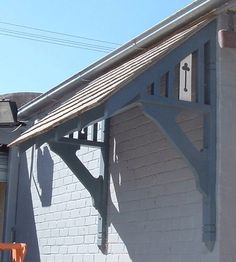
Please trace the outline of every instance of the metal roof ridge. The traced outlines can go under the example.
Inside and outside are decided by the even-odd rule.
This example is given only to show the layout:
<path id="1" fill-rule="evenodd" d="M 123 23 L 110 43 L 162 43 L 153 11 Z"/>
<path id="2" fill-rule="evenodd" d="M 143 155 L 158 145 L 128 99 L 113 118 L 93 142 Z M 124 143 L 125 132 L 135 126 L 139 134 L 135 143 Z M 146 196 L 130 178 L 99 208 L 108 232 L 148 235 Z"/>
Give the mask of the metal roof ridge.
<path id="1" fill-rule="evenodd" d="M 43 105 L 49 102 L 65 92 L 73 86 L 84 78 L 87 79 L 92 75 L 94 76 L 98 71 L 103 70 L 112 65 L 131 54 L 139 49 L 143 46 L 151 42 L 155 39 L 160 38 L 174 30 L 176 28 L 202 15 L 212 9 L 228 1 L 226 0 L 197 0 L 192 3 L 171 16 L 162 21 L 131 40 L 112 52 L 106 56 L 100 59 L 83 70 L 61 83 L 20 108 L 18 113 L 19 117 L 25 117 L 31 113 L 35 112 L 39 108 Z"/>

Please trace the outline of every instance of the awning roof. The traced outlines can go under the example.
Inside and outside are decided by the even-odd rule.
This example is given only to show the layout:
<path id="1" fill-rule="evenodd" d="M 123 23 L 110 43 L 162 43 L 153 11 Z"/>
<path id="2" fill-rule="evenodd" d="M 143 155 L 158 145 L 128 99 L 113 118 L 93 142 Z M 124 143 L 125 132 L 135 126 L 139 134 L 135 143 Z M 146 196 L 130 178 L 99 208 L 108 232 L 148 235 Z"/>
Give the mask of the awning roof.
<path id="1" fill-rule="evenodd" d="M 124 88 L 128 83 L 139 75 L 152 65 L 160 60 L 164 56 L 178 46 L 187 39 L 212 20 L 212 15 L 209 15 L 202 18 L 197 21 L 182 28 L 173 34 L 160 41 L 148 49 L 143 51 L 138 55 L 129 59 L 129 60 L 122 63 L 118 66 L 106 72 L 99 77 L 88 83 L 82 88 L 78 86 L 79 91 L 72 96 L 55 109 L 49 113 L 21 135 L 20 137 L 10 144 L 10 146 L 19 144 L 43 134 L 51 130 L 72 119 L 82 115 L 84 113 L 104 103 L 115 93 L 122 88 Z"/>

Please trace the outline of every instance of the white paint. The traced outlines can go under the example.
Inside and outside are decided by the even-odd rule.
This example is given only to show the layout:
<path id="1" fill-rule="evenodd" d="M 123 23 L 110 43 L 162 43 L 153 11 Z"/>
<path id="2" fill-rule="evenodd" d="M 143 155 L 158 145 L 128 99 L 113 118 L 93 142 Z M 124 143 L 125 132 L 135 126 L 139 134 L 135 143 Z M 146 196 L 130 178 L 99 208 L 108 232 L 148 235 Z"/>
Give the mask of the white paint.
<path id="1" fill-rule="evenodd" d="M 236 261 L 236 212 L 236 193 L 235 189 L 236 185 L 236 178 L 235 174 L 236 166 L 235 156 L 236 148 L 236 123 L 235 119 L 236 111 L 236 76 L 235 72 L 236 58 L 236 49 L 224 48 L 220 48 L 217 44 L 217 91 L 218 95 L 217 106 L 217 139 L 217 153 L 217 163 L 218 199 L 218 230 L 220 262 L 232 262 Z M 227 27 L 227 15 L 222 15 L 218 22 L 218 30 Z"/>
<path id="2" fill-rule="evenodd" d="M 190 54 L 181 61 L 180 66 L 180 74 L 179 93 L 179 99 L 182 100 L 187 101 L 191 101 L 192 99 L 192 54 Z M 187 70 L 183 70 L 186 66 Z"/>

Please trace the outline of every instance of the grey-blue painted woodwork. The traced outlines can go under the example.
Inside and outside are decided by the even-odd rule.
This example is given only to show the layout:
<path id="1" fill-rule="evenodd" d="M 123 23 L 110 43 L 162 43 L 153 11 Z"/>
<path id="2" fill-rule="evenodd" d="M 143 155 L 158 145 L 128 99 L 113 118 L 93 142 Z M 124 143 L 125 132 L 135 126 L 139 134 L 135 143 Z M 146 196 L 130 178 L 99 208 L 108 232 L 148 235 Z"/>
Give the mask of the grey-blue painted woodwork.
<path id="1" fill-rule="evenodd" d="M 0 128 L 0 144 L 6 144 L 6 145 L 10 143 L 19 137 L 21 133 L 25 130 L 25 127 L 17 127 L 19 128 L 14 127 L 12 128 Z"/>
<path id="2" fill-rule="evenodd" d="M 102 187 L 103 180 L 101 176 L 97 177 L 99 178 L 94 178 L 88 170 L 78 158 L 75 153 L 79 150 L 79 145 L 66 144 L 62 144 L 58 142 L 51 142 L 53 141 L 49 142 L 50 149 L 62 158 L 62 159 L 85 187 L 88 190 L 92 197 L 94 202 L 94 207 L 98 210 L 100 209 L 102 200 L 101 201 Z"/>
<path id="3" fill-rule="evenodd" d="M 97 148 L 103 148 L 105 146 L 104 143 L 104 142 L 93 141 L 89 140 L 81 139 L 71 138 L 63 137 L 61 138 L 55 141 L 59 142 L 57 143 L 59 144 L 66 145 L 70 145 L 77 146 L 75 145 L 82 146 L 80 145 L 87 146 Z M 79 150 L 79 147 L 78 148 Z"/>
<path id="4" fill-rule="evenodd" d="M 35 144 L 39 146 L 51 139 L 58 139 L 74 130 L 82 129 L 84 127 L 89 124 L 94 123 L 104 118 L 108 118 L 128 108 L 132 107 L 134 102 L 136 101 L 136 97 L 140 95 L 140 93 L 146 93 L 146 88 L 148 83 L 157 82 L 161 76 L 172 68 L 172 65 L 178 64 L 183 58 L 197 50 L 209 40 L 209 33 L 216 24 L 212 22 L 197 33 L 193 35 L 187 40 L 170 52 L 159 61 L 152 63 L 147 70 L 141 73 L 132 80 L 126 84 L 124 88 L 122 88 L 114 94 L 107 101 L 85 113 L 79 117 L 76 117 L 54 128 L 46 133 L 37 136 L 37 138 L 30 139 L 21 145 L 21 150 L 23 151 Z"/>
<path id="5" fill-rule="evenodd" d="M 174 65 L 170 66 L 168 76 L 167 90 L 168 98 L 173 99 L 174 99 L 175 95 L 175 65 L 173 66 Z"/>
<path id="6" fill-rule="evenodd" d="M 169 139 L 174 145 L 184 158 L 189 164 L 195 175 L 197 187 L 203 194 L 207 195 L 207 185 L 206 181 L 207 171 L 207 153 L 205 150 L 200 152 L 196 149 L 194 145 L 190 142 L 186 135 L 181 129 L 176 122 L 176 118 L 181 111 L 177 109 L 169 108 L 165 108 L 156 106 L 147 102 L 146 103 L 142 103 L 141 108 L 144 114 L 154 122 L 155 122 L 162 131 Z"/>
<path id="7" fill-rule="evenodd" d="M 216 23 L 213 21 L 202 29 L 184 41 L 177 47 L 171 51 L 159 61 L 155 61 L 144 71 L 143 71 L 114 94 L 103 104 L 85 113 L 81 116 L 67 122 L 29 142 L 24 146 L 28 147 L 34 143 L 40 145 L 46 141 L 52 141 L 51 146 L 61 147 L 60 142 L 61 137 L 71 132 L 76 129 L 80 129 L 89 124 L 97 121 L 102 118 L 109 118 L 114 115 L 136 105 L 140 105 L 146 115 L 159 125 L 163 131 L 178 149 L 189 164 L 194 172 L 197 184 L 199 189 L 203 195 L 203 240 L 211 251 L 214 246 L 216 235 L 216 229 L 215 225 L 216 217 L 215 178 L 216 174 L 215 170 L 216 160 L 216 130 L 215 99 L 216 95 L 215 90 L 215 61 Z M 197 65 L 198 72 L 197 91 L 197 102 L 178 101 L 174 96 L 174 88 L 175 66 L 188 55 L 197 51 L 198 62 Z M 198 152 L 175 122 L 176 117 L 181 110 L 191 110 L 201 112 L 204 116 L 204 147 L 202 152 Z M 161 76 L 166 73 L 173 77 L 168 81 L 168 91 L 169 97 L 147 96 L 147 86 L 153 83 L 157 88 Z M 76 173 L 79 166 L 83 171 L 85 176 L 90 176 L 78 161 L 78 166 L 74 167 Z M 91 182 L 91 192 L 96 196 L 92 189 L 94 184 L 98 185 L 101 182 Z M 205 45 L 210 42 L 210 50 L 207 55 Z M 71 155 L 75 155 L 74 151 L 71 149 Z M 206 103 L 209 98 L 211 103 Z M 65 161 L 69 161 L 66 156 Z M 62 149 L 58 149 L 60 153 Z M 99 200 L 97 203 L 99 207 Z"/>
<path id="8" fill-rule="evenodd" d="M 157 99 L 154 97 L 141 100 L 141 106 L 145 115 L 146 115 L 158 125 L 187 161 L 194 172 L 197 186 L 199 191 L 203 193 L 203 233 L 202 237 L 204 242 L 209 250 L 213 250 L 216 238 L 216 165 L 216 45 L 216 31 L 214 25 L 209 32 L 209 39 L 206 45 L 201 45 L 198 54 L 199 59 L 198 64 L 198 99 L 199 105 L 194 108 L 196 110 L 201 107 L 204 106 L 206 110 L 198 110 L 202 112 L 204 117 L 204 137 L 203 150 L 199 152 L 197 151 L 177 124 L 176 122 L 176 118 L 183 108 L 179 107 L 177 102 L 171 109 L 170 103 L 159 103 Z M 203 69 L 201 67 L 204 61 Z M 156 105 L 155 104 L 155 99 L 157 100 Z"/>
<path id="9" fill-rule="evenodd" d="M 103 207 L 99 213 L 98 218 L 98 230 L 97 243 L 100 248 L 104 253 L 106 252 L 107 234 L 108 227 L 107 226 L 107 207 L 108 201 L 109 183 L 110 179 L 109 174 L 109 150 L 110 128 L 110 119 L 106 119 L 104 123 L 104 145 L 101 149 L 101 160 L 100 173 L 103 177 L 102 201 Z"/>
<path id="10" fill-rule="evenodd" d="M 35 144 L 36 144 L 36 147 L 40 147 L 45 142 L 58 140 L 62 137 L 72 132 L 77 131 L 90 124 L 96 123 L 104 118 L 104 105 L 101 105 L 89 111 L 84 113 L 82 116 L 71 119 L 62 124 L 61 124 L 57 127 L 54 128 L 48 132 L 37 136 L 21 144 L 20 143 L 19 150 L 22 152 L 26 151 L 29 148 Z"/>
<path id="11" fill-rule="evenodd" d="M 19 160 L 20 156 L 19 155 L 18 147 L 14 147 L 9 149 L 8 165 L 7 182 L 6 196 L 5 205 L 4 224 L 3 229 L 3 242 L 13 242 L 15 241 L 14 237 L 15 233 L 16 215 L 17 197 L 18 178 Z M 25 127 L 13 127 L 9 128 L 5 127 L 0 129 L 0 144 L 4 144 L 6 145 L 10 143 L 16 139 L 25 129 Z M 8 252 L 3 252 L 1 257 L 0 255 L 0 260 L 5 262 L 10 260 Z"/>
<path id="12" fill-rule="evenodd" d="M 194 102 L 184 101 L 172 99 L 165 97 L 156 96 L 152 96 L 145 94 L 141 94 L 136 100 L 136 104 L 141 104 L 147 102 L 150 104 L 157 106 L 168 108 L 173 108 L 180 110 L 185 110 L 199 112 L 206 114 L 210 113 L 212 109 L 210 105 L 206 105 L 206 104 L 201 105 L 197 103 Z"/>
<path id="13" fill-rule="evenodd" d="M 107 207 L 108 185 L 109 181 L 108 166 L 109 142 L 109 119 L 105 120 L 104 133 L 104 142 L 98 142 L 78 139 L 66 138 L 61 138 L 58 140 L 48 142 L 51 150 L 61 157 L 73 173 L 89 192 L 93 200 L 93 206 L 97 209 L 99 213 L 98 218 L 98 228 L 97 243 L 99 247 L 102 251 L 105 251 L 107 234 Z M 81 144 L 82 145 L 92 146 L 101 148 L 101 162 L 100 175 L 96 179 L 77 157 L 76 153 L 80 148 Z"/>
<path id="14" fill-rule="evenodd" d="M 196 149 L 176 122 L 176 119 L 181 110 L 176 108 L 156 106 L 151 103 L 150 104 L 146 101 L 141 103 L 141 107 L 144 114 L 150 119 L 153 120 L 181 154 L 183 158 L 187 161 L 194 174 L 197 188 L 203 194 L 203 240 L 210 251 L 213 250 L 216 237 L 216 208 L 215 181 L 216 172 L 215 168 L 216 164 L 215 153 L 215 147 L 216 143 L 215 138 L 215 123 L 213 114 L 205 116 L 205 120 L 204 129 L 206 129 L 205 133 L 207 133 L 207 146 L 205 143 L 203 150 L 199 151 Z"/>
<path id="15" fill-rule="evenodd" d="M 197 53 L 197 101 L 200 105 L 204 105 L 204 95 L 205 77 L 204 79 L 205 71 L 205 63 L 204 59 L 205 55 L 204 45 L 201 45 L 198 50 Z"/>
<path id="16" fill-rule="evenodd" d="M 215 29 L 215 22 L 211 22 L 211 23 L 192 36 L 187 40 L 166 55 L 159 61 L 155 62 L 146 69 L 146 71 L 142 72 L 132 80 L 126 84 L 125 88 L 123 88 L 118 91 L 106 102 L 105 107 L 105 117 L 110 117 L 122 111 L 124 107 L 129 108 L 133 102 L 137 102 L 137 98 L 142 94 L 146 94 L 147 85 L 153 82 L 158 86 L 158 81 L 162 75 L 172 70 L 174 76 L 174 65 L 176 65 L 188 55 L 198 50 L 198 48 L 205 45 L 209 40 L 209 32 Z M 178 101 L 175 99 L 174 103 Z M 201 87 L 204 88 L 204 86 Z"/>
<path id="17" fill-rule="evenodd" d="M 17 146 L 13 148 L 10 148 L 9 155 L 8 177 L 8 181 L 7 186 L 5 210 L 4 221 L 4 225 L 3 230 L 4 228 L 3 237 L 3 242 L 8 243 L 14 242 L 15 240 L 15 228 L 16 224 L 17 206 L 18 183 L 19 177 L 19 171 L 20 157 Z M 2 261 L 6 262 L 9 261 L 9 255 L 7 252 L 3 252 L 3 256 Z"/>
<path id="18" fill-rule="evenodd" d="M 216 237 L 216 142 L 216 118 L 217 120 L 216 111 L 216 99 L 217 95 L 216 90 L 216 30 L 215 28 L 209 32 L 211 40 L 205 48 L 205 86 L 208 91 L 206 95 L 210 96 L 207 99 L 212 108 L 211 114 L 205 115 L 204 122 L 204 146 L 208 151 L 208 189 L 208 195 L 203 197 L 203 239 L 209 249 L 212 250 L 214 246 L 214 244 Z"/>
<path id="19" fill-rule="evenodd" d="M 216 198 L 215 194 L 216 178 L 216 109 L 215 105 L 216 95 L 216 75 L 215 68 L 216 61 L 215 57 L 216 49 L 215 45 L 216 41 L 216 23 L 214 21 L 171 52 L 160 61 L 152 66 L 147 70 L 129 83 L 127 84 L 126 88 L 119 91 L 107 102 L 106 109 L 106 113 L 109 117 L 125 105 L 129 104 L 133 99 L 136 104 L 141 104 L 145 114 L 155 121 L 178 149 L 187 161 L 194 172 L 198 189 L 203 195 L 203 240 L 209 250 L 213 249 L 216 237 Z M 173 65 L 177 65 L 187 55 L 197 51 L 198 61 L 197 103 L 192 102 L 178 101 L 173 99 L 173 89 L 168 82 L 168 92 L 170 92 L 170 98 L 152 96 L 146 101 L 146 89 L 147 83 L 153 82 L 158 84 L 157 80 L 163 73 L 170 72 L 173 77 L 174 73 Z M 196 110 L 204 114 L 204 138 L 205 144 L 202 152 L 198 152 L 190 142 L 182 131 L 177 125 L 175 121 L 177 115 L 182 109 L 192 110 Z M 205 46 L 208 41 L 210 46 L 208 54 Z M 206 104 L 209 99 L 210 103 Z"/>

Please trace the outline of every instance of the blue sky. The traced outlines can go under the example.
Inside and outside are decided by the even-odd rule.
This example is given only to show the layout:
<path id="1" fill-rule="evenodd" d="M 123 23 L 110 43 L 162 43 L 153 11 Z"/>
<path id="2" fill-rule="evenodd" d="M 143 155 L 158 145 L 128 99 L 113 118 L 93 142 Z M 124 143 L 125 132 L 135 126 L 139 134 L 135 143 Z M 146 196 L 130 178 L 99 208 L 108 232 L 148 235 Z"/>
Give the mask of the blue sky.
<path id="1" fill-rule="evenodd" d="M 191 0 L 176 0 L 172 1 L 154 0 L 99 0 L 88 0 L 84 1 L 72 0 L 43 0 L 39 1 L 25 0 L 9 0 L 0 2 L 0 8 L 0 94 L 18 92 L 45 92 L 97 60 L 106 54 L 104 53 L 48 44 L 1 35 L 4 30 L 12 30 L 23 31 L 23 28 L 11 26 L 1 23 L 4 22 L 34 27 L 54 31 L 123 44 L 159 22 L 194 1 Z M 27 32 L 45 34 L 46 33 L 27 31 Z M 63 37 L 54 35 L 54 37 Z M 79 41 L 79 39 L 73 39 Z"/>

